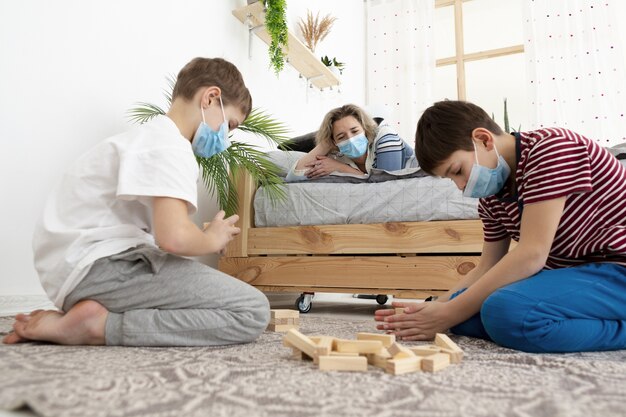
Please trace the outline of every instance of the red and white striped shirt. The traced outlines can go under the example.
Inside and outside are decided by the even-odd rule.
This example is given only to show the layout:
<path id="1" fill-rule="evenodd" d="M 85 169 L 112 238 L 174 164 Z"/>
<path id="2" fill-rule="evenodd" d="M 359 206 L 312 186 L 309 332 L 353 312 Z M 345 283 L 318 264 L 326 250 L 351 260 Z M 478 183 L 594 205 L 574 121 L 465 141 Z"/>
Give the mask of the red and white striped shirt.
<path id="1" fill-rule="evenodd" d="M 545 267 L 551 269 L 568 267 L 591 262 L 610 262 L 626 265 L 626 168 L 612 155 L 595 142 L 567 129 L 548 128 L 517 134 L 516 198 L 505 189 L 498 195 L 480 199 L 478 210 L 483 224 L 484 240 L 489 242 L 501 240 L 509 236 L 518 242 L 520 234 L 521 209 L 525 205 L 566 196 L 564 210 Z"/>

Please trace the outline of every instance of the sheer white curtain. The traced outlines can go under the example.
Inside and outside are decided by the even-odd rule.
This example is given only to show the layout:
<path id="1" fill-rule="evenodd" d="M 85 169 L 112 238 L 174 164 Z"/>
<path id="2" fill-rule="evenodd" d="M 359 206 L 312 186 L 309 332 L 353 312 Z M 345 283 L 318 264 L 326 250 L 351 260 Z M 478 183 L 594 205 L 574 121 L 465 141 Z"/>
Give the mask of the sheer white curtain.
<path id="1" fill-rule="evenodd" d="M 423 110 L 431 104 L 431 87 L 435 65 L 432 37 L 432 28 L 435 0 L 366 0 L 366 23 L 367 37 L 366 41 L 367 73 L 366 97 L 368 106 L 379 110 L 405 141 L 412 145 L 417 122 Z"/>
<path id="2" fill-rule="evenodd" d="M 604 147 L 626 142 L 626 82 L 624 66 L 624 51 L 619 34 L 616 0 L 595 1 L 591 0 L 571 0 L 565 1 L 543 0 L 524 1 L 525 49 L 526 54 L 531 110 L 530 117 L 534 127 L 559 126 L 569 128 L 597 141 Z"/>

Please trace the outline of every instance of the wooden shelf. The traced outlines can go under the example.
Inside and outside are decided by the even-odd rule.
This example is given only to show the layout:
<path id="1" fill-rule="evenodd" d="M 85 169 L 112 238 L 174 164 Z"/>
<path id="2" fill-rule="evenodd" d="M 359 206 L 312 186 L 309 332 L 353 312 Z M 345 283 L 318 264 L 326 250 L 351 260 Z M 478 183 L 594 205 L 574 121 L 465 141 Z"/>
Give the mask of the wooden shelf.
<path id="1" fill-rule="evenodd" d="M 284 50 L 287 62 L 295 68 L 304 78 L 308 79 L 311 84 L 320 89 L 336 86 L 340 84 L 339 78 L 322 63 L 320 59 L 313 54 L 299 39 L 289 32 L 288 37 L 288 47 Z M 263 3 L 260 1 L 255 3 L 233 10 L 233 15 L 239 19 L 242 23 L 249 25 L 248 29 L 252 31 L 267 44 L 271 45 L 271 39 L 269 34 L 265 28 L 265 15 Z"/>

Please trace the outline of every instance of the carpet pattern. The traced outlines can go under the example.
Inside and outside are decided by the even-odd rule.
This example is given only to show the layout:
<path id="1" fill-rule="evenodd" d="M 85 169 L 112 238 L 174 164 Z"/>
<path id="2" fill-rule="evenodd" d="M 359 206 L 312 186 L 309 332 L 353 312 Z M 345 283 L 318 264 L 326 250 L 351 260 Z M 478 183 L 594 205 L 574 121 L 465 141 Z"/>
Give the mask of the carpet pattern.
<path id="1" fill-rule="evenodd" d="M 368 416 L 411 417 L 483 416 L 608 417 L 626 415 L 626 351 L 550 355 L 519 353 L 484 341 L 461 337 L 452 337 L 465 351 L 464 361 L 433 374 L 421 373 L 393 376 L 371 366 L 366 373 L 320 372 L 312 362 L 290 360 L 291 350 L 282 346 L 282 334 L 265 332 L 256 343 L 218 348 L 165 348 L 73 347 L 34 343 L 0 346 L 0 409 L 13 410 L 25 407 L 42 416 L 78 417 L 123 416 L 163 417 L 172 416 L 296 416 L 300 417 L 339 416 Z M 321 334 L 353 339 L 358 331 L 374 331 L 373 321 L 353 321 L 302 316 L 300 330 L 307 335 Z M 0 334 L 8 332 L 12 319 L 0 317 Z"/>

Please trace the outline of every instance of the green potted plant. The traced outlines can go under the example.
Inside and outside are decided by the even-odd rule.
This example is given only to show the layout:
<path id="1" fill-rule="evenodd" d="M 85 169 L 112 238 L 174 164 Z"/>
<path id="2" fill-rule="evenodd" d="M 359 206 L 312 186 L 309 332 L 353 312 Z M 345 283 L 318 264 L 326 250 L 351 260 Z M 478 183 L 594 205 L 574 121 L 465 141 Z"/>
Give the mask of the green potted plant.
<path id="1" fill-rule="evenodd" d="M 331 59 L 327 56 L 323 56 L 322 58 L 321 56 L 321 62 L 337 75 L 341 75 L 345 67 L 345 63 L 337 61 L 336 56 Z"/>
<path id="2" fill-rule="evenodd" d="M 278 174 L 280 169 L 269 160 L 265 152 L 254 145 L 231 140 L 231 146 L 224 151 L 209 158 L 196 157 L 202 172 L 203 181 L 210 193 L 217 196 L 219 207 L 225 211 L 227 216 L 236 213 L 238 209 L 238 198 L 237 189 L 233 181 L 237 172 L 241 169 L 248 172 L 259 185 L 264 187 L 272 201 L 277 201 L 285 197 L 284 182 Z M 238 128 L 239 130 L 256 134 L 266 138 L 268 142 L 280 145 L 287 141 L 287 135 L 288 130 L 284 124 L 274 119 L 262 110 L 255 107 L 250 114 Z M 143 124 L 156 116 L 167 113 L 161 107 L 150 103 L 140 102 L 128 111 L 128 117 L 131 122 Z M 169 90 L 165 91 L 165 96 L 169 107 L 171 103 L 171 93 L 176 80 L 172 77 L 168 77 Z"/>

